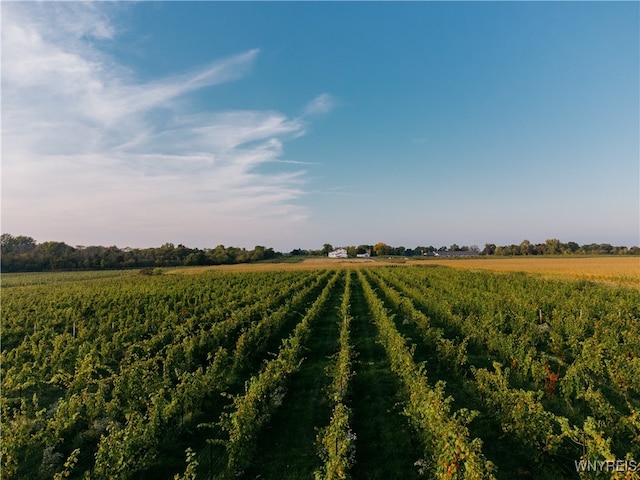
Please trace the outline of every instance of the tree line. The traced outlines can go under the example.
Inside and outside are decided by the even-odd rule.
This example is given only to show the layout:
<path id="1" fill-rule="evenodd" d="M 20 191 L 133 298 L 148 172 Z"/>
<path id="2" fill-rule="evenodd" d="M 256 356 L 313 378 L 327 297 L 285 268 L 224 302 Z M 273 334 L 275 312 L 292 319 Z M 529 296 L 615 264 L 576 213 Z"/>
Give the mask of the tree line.
<path id="1" fill-rule="evenodd" d="M 548 239 L 543 243 L 532 243 L 528 240 L 524 240 L 519 244 L 499 246 L 492 243 L 486 243 L 483 250 L 476 245 L 466 246 L 460 246 L 454 243 L 450 246 L 418 246 L 414 248 L 406 248 L 402 246 L 393 247 L 383 242 L 371 245 L 348 246 L 344 247 L 349 257 L 355 257 L 359 254 L 368 253 L 372 256 L 403 256 L 407 257 L 436 255 L 442 252 L 458 253 L 463 252 L 467 254 L 503 256 L 532 255 L 569 255 L 573 254 L 582 255 L 640 255 L 640 247 L 614 246 L 610 244 L 599 244 L 595 243 L 580 245 L 575 242 L 564 243 L 555 238 Z M 324 244 L 321 252 L 326 255 L 333 250 L 332 244 Z M 291 254 L 316 254 L 315 251 L 296 250 Z"/>
<path id="2" fill-rule="evenodd" d="M 523 240 L 520 244 L 514 244 L 502 246 L 497 246 L 494 244 L 485 244 L 485 248 L 481 253 L 485 255 L 509 256 L 528 255 L 569 255 L 573 254 L 582 255 L 640 255 L 640 246 L 615 246 L 605 243 L 599 244 L 593 243 L 580 245 L 575 242 L 570 242 L 564 243 L 557 239 L 548 239 L 543 243 L 532 243 L 527 240 Z"/>
<path id="3" fill-rule="evenodd" d="M 64 270 L 88 270 L 219 265 L 281 260 L 286 257 L 309 256 L 325 256 L 335 248 L 326 242 L 321 249 L 295 249 L 287 253 L 277 252 L 272 248 L 258 245 L 251 249 L 220 245 L 213 248 L 190 248 L 180 244 L 166 243 L 160 247 L 144 248 L 119 248 L 115 246 L 70 246 L 63 242 L 49 241 L 38 243 L 32 237 L 5 233 L 0 236 L 0 268 L 2 272 L 18 272 Z M 593 244 L 580 245 L 574 242 L 564 243 L 556 239 L 549 239 L 542 243 L 535 244 L 525 240 L 518 244 L 499 246 L 487 243 L 482 250 L 477 246 L 459 246 L 453 243 L 450 247 L 418 246 L 412 249 L 401 246 L 393 247 L 381 241 L 373 245 L 344 246 L 350 258 L 364 253 L 373 256 L 426 256 L 441 252 L 465 252 L 469 254 L 502 256 L 525 255 L 600 255 L 604 254 L 625 255 L 640 255 L 640 247 L 613 246 L 609 244 Z"/>
<path id="4" fill-rule="evenodd" d="M 26 236 L 15 236 L 5 233 L 0 236 L 1 255 L 0 266 L 2 272 L 13 272 L 67 270 L 86 270 L 196 266 L 246 263 L 274 259 L 283 255 L 266 246 L 257 246 L 251 250 L 221 245 L 208 249 L 190 248 L 180 244 L 176 246 L 171 243 L 166 243 L 160 247 L 152 248 L 119 248 L 115 246 L 79 246 L 73 247 L 63 242 L 51 241 L 37 243 L 33 238 Z"/>

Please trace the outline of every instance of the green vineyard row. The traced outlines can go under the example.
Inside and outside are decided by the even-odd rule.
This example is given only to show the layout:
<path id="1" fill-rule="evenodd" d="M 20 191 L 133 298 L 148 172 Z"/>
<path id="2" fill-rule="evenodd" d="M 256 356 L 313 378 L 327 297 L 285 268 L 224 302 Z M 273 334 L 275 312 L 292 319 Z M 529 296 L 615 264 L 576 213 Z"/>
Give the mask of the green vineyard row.
<path id="1" fill-rule="evenodd" d="M 354 425 L 362 425 L 365 402 L 382 402 L 387 399 L 353 394 L 352 380 L 371 366 L 359 360 L 364 325 L 371 325 L 382 348 L 379 359 L 396 381 L 398 410 L 385 410 L 391 422 L 419 443 L 419 451 L 405 451 L 402 460 L 417 478 L 451 479 L 564 478 L 638 478 L 635 465 L 640 456 L 640 291 L 579 281 L 544 280 L 520 274 L 499 274 L 432 267 L 397 266 L 351 271 L 284 271 L 161 276 L 79 277 L 43 285 L 18 285 L 2 289 L 2 434 L 1 465 L 3 478 L 33 479 L 236 478 L 261 472 L 265 444 L 272 435 L 288 434 L 274 418 L 293 410 L 292 398 L 304 398 L 307 387 L 323 393 L 310 396 L 312 416 L 301 417 L 299 430 L 317 432 L 298 468 L 317 479 L 358 478 L 373 461 L 360 443 L 372 434 L 360 436 Z M 321 347 L 332 352 L 323 375 L 301 367 L 307 362 L 318 362 Z M 282 479 L 290 462 L 285 451 L 276 455 L 283 462 Z M 319 332 L 330 332 L 329 347 L 321 346 Z M 366 477 L 379 478 L 373 470 Z"/>
<path id="2" fill-rule="evenodd" d="M 315 478 L 330 480 L 349 478 L 349 471 L 355 459 L 355 441 L 357 437 L 351 429 L 351 411 L 347 403 L 347 395 L 349 388 L 349 382 L 353 375 L 352 365 L 353 359 L 353 348 L 350 342 L 350 310 L 352 274 L 348 273 L 346 277 L 344 291 L 341 302 L 339 314 L 342 319 L 340 325 L 339 350 L 336 355 L 332 373 L 332 380 L 328 393 L 329 398 L 333 405 L 332 415 L 328 426 L 324 428 L 318 437 L 319 449 L 319 455 L 324 461 L 322 467 L 315 472 Z"/>

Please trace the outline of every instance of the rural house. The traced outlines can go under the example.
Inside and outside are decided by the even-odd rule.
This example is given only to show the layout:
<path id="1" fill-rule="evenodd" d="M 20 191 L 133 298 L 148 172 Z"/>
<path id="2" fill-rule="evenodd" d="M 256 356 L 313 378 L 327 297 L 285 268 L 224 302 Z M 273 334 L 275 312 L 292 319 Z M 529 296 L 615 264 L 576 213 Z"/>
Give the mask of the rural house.
<path id="1" fill-rule="evenodd" d="M 347 252 L 345 248 L 338 248 L 328 253 L 328 257 L 331 258 L 348 258 L 348 256 Z"/>

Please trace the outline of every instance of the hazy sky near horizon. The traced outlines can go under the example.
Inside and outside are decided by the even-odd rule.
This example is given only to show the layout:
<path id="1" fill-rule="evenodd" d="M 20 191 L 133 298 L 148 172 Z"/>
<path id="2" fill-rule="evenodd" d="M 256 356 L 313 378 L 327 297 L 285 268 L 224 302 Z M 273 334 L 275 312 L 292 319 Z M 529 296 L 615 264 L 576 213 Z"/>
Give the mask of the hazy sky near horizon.
<path id="1" fill-rule="evenodd" d="M 582 243 L 640 244 L 640 71 L 639 4 L 635 2 L 186 2 L 2 2 L 2 232 L 71 244 L 146 247 L 171 242 L 196 247 L 267 245 L 279 250 L 385 242 L 394 246 L 511 244 L 527 239 L 536 243 L 552 237 Z"/>

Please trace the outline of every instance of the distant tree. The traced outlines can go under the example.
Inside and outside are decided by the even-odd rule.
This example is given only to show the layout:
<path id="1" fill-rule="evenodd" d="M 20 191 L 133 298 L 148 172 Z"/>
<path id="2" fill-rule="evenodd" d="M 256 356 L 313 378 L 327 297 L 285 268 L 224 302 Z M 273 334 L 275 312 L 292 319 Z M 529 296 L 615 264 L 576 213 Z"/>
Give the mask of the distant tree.
<path id="1" fill-rule="evenodd" d="M 436 249 L 432 246 L 427 246 L 429 247 L 423 246 L 418 246 L 413 249 L 416 255 L 422 255 L 434 252 Z"/>
<path id="2" fill-rule="evenodd" d="M 564 253 L 570 253 L 572 254 L 577 252 L 580 248 L 580 246 L 575 242 L 570 241 L 565 244 L 564 245 Z"/>
<path id="3" fill-rule="evenodd" d="M 123 264 L 124 258 L 122 251 L 115 246 L 110 246 L 100 250 L 100 269 L 113 269 L 122 268 Z M 158 266 L 162 265 L 161 262 Z M 160 263 L 157 260 L 156 263 Z"/>
<path id="4" fill-rule="evenodd" d="M 32 237 L 24 236 L 18 236 L 14 237 L 12 234 L 5 233 L 0 236 L 0 247 L 2 250 L 2 254 L 23 253 L 33 250 L 36 246 L 36 241 Z"/>
<path id="5" fill-rule="evenodd" d="M 380 256 L 391 255 L 392 251 L 392 247 L 383 242 L 379 242 L 373 246 L 373 252 L 376 256 Z"/>
<path id="6" fill-rule="evenodd" d="M 533 245 L 533 251 L 535 255 L 542 255 L 546 254 L 546 245 L 544 244 L 539 243 Z"/>
<path id="7" fill-rule="evenodd" d="M 327 243 L 326 242 L 323 246 L 322 250 L 322 254 L 326 256 L 329 253 L 334 250 L 333 246 L 331 244 Z"/>
<path id="8" fill-rule="evenodd" d="M 482 252 L 483 255 L 494 255 L 495 253 L 496 248 L 497 248 L 495 244 L 485 244 L 485 246 Z"/>
<path id="9" fill-rule="evenodd" d="M 208 250 L 206 253 L 207 260 L 209 264 L 217 265 L 235 263 L 236 259 L 231 256 L 229 252 L 224 245 L 219 245 L 212 249 Z"/>
<path id="10" fill-rule="evenodd" d="M 204 252 L 200 250 L 193 252 L 188 254 L 184 261 L 184 265 L 191 266 L 206 265 L 206 256 Z"/>
<path id="11" fill-rule="evenodd" d="M 181 244 L 180 244 L 176 247 L 174 255 L 175 259 L 179 264 L 183 265 L 185 264 L 185 260 L 190 254 L 194 252 L 195 251 Z"/>
<path id="12" fill-rule="evenodd" d="M 601 244 L 599 253 L 605 254 L 609 254 L 612 253 L 613 250 L 613 246 L 609 244 Z"/>
<path id="13" fill-rule="evenodd" d="M 178 265 L 178 261 L 177 252 L 175 247 L 173 243 L 166 243 L 157 249 L 156 248 L 155 262 L 155 266 L 173 266 Z"/>
<path id="14" fill-rule="evenodd" d="M 48 270 L 65 269 L 70 269 L 77 268 L 73 261 L 74 248 L 62 242 L 49 241 L 39 244 L 34 250 L 34 254 L 41 258 L 44 268 Z"/>
<path id="15" fill-rule="evenodd" d="M 519 246 L 520 254 L 523 255 L 529 255 L 533 254 L 533 247 L 530 242 L 530 241 L 525 239 L 521 242 Z"/>
<path id="16" fill-rule="evenodd" d="M 372 253 L 373 251 L 373 246 L 371 245 L 359 245 L 356 249 L 356 254 Z"/>
<path id="17" fill-rule="evenodd" d="M 228 264 L 241 263 L 247 263 L 252 261 L 252 252 L 248 251 L 244 248 L 232 247 L 227 247 L 226 251 L 229 259 Z"/>
<path id="18" fill-rule="evenodd" d="M 276 253 L 273 248 L 269 247 L 262 247 L 264 248 L 263 253 L 263 259 L 268 260 L 276 258 L 281 255 L 280 253 Z"/>
<path id="19" fill-rule="evenodd" d="M 255 261 L 259 261 L 265 259 L 266 255 L 266 253 L 265 255 L 266 250 L 264 246 L 255 246 L 251 256 L 251 260 Z"/>
<path id="20" fill-rule="evenodd" d="M 553 238 L 551 239 L 547 239 L 545 242 L 545 253 L 549 255 L 553 255 L 562 253 L 561 246 L 561 242 L 557 239 Z"/>

